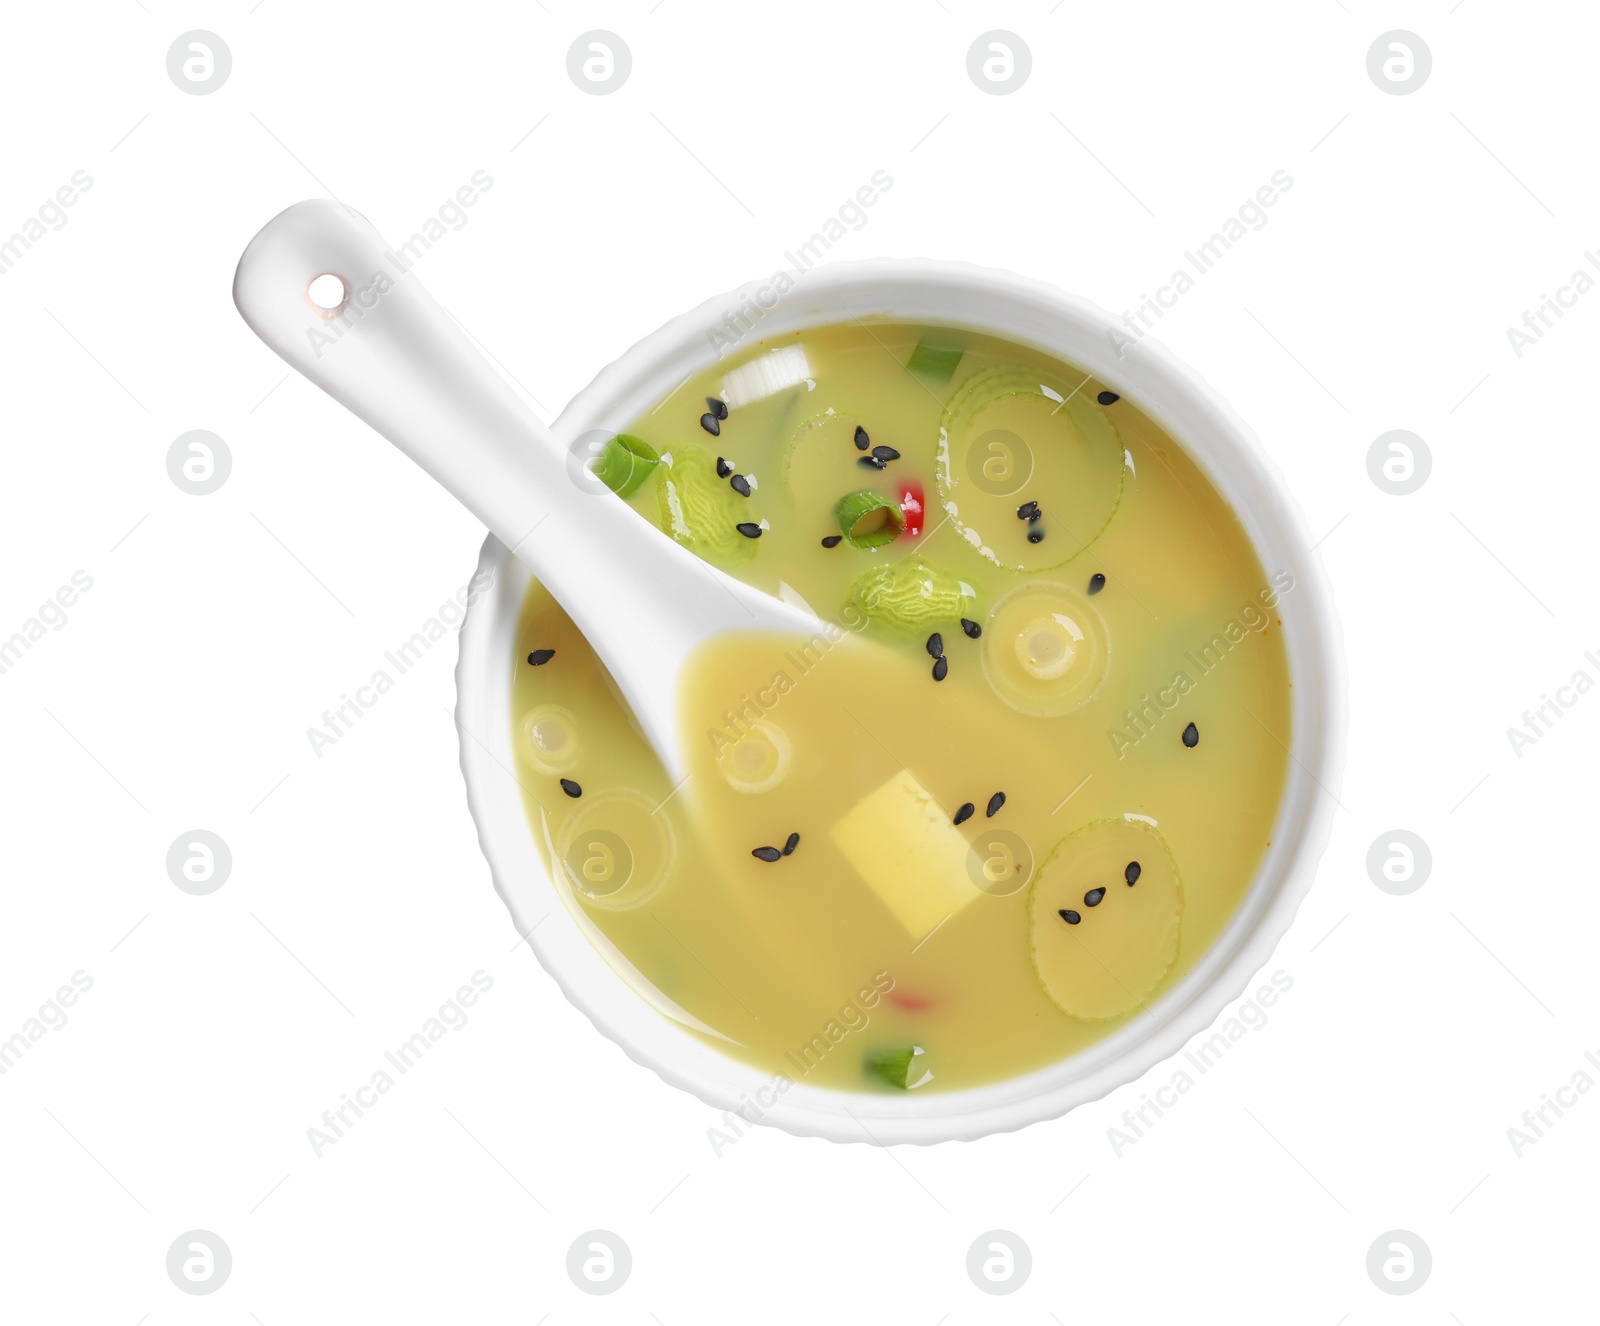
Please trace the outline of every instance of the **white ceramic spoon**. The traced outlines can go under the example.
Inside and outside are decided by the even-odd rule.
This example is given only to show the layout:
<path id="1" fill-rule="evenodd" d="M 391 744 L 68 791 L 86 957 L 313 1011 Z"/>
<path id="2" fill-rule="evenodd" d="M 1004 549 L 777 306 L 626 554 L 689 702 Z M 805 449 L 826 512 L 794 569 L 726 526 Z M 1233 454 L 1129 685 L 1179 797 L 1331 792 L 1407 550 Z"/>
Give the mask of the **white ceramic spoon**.
<path id="1" fill-rule="evenodd" d="M 577 625 L 620 686 L 643 731 L 676 781 L 686 769 L 675 713 L 682 667 L 698 646 L 721 633 L 762 629 L 813 632 L 819 625 L 813 617 L 726 575 L 678 545 L 608 492 L 592 494 L 574 485 L 567 452 L 470 343 L 447 313 L 399 263 L 366 218 L 334 201 L 314 200 L 294 205 L 271 220 L 247 246 L 234 277 L 233 298 L 243 318 L 271 349 L 403 451 L 473 512 L 545 585 Z M 334 283 L 335 298 L 312 301 L 312 280 L 331 275 L 343 283 L 343 303 Z"/>

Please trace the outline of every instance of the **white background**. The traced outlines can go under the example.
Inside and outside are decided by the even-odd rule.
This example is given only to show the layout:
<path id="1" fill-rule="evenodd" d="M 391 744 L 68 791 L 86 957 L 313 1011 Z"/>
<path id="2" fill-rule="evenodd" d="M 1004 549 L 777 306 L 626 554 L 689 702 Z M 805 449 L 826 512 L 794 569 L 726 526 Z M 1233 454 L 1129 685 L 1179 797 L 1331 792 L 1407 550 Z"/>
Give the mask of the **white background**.
<path id="1" fill-rule="evenodd" d="M 1600 1092 L 1586 1095 L 1519 1157 L 1506 1132 L 1596 1052 L 1593 694 L 1518 759 L 1505 732 L 1600 649 L 1593 599 L 1597 294 L 1518 358 L 1505 333 L 1600 245 L 1592 144 L 1597 14 L 1579 4 L 1431 3 L 945 3 L 357 5 L 111 1 L 7 6 L 0 49 L 1 237 L 82 169 L 94 186 L 0 281 L 0 432 L 5 449 L 0 638 L 82 570 L 94 585 L 0 681 L 6 847 L 0 934 L 0 1038 L 18 1030 L 78 970 L 94 985 L 0 1080 L 0 1318 L 14 1322 L 695 1321 L 1396 1321 L 1476 1323 L 1594 1315 L 1592 1191 Z M 943 256 L 1006 267 L 1128 309 L 1281 168 L 1294 187 L 1158 329 L 1255 426 L 1305 511 L 1335 584 L 1351 672 L 1350 765 L 1319 881 L 1273 963 L 1294 986 L 1228 1057 L 1120 1155 L 1107 1134 L 1180 1060 L 1062 1120 L 973 1144 L 887 1152 L 756 1131 L 715 1155 L 712 1111 L 631 1063 L 566 1004 L 514 934 L 477 850 L 457 770 L 449 641 L 318 759 L 305 733 L 466 582 L 481 535 L 465 512 L 260 345 L 231 307 L 231 270 L 254 230 L 293 200 L 335 193 L 396 239 L 414 231 L 480 168 L 494 186 L 415 271 L 549 414 L 634 340 L 712 293 L 769 272 L 879 168 L 895 182 L 837 256 Z M 479 969 L 495 982 L 461 1027 L 319 1159 L 305 1132 Z M 634 1272 L 615 1296 L 587 1297 L 566 1276 L 567 1245 L 593 1227 L 627 1240 Z M 165 1274 L 168 1244 L 196 1227 L 228 1242 L 234 1271 L 214 1297 L 186 1297 Z M 966 50 L 988 28 L 1011 29 L 1032 49 L 1032 77 L 1013 95 L 986 95 L 967 77 Z M 983 1296 L 965 1273 L 967 1246 L 996 1227 L 1030 1244 L 1032 1278 L 1009 1298 Z M 1409 1298 L 1380 1294 L 1364 1268 L 1371 1241 L 1398 1227 L 1432 1248 L 1432 1278 Z M 193 898 L 167 879 L 168 844 L 197 827 L 227 840 L 234 870 L 219 892 Z M 1427 439 L 1434 471 L 1413 496 L 1388 496 L 1367 477 L 1367 448 L 1394 427 Z M 1367 76 L 1368 46 L 1395 27 L 1421 34 L 1435 62 L 1420 92 L 1387 96 Z M 1368 879 L 1368 846 L 1394 827 L 1421 834 L 1435 861 L 1419 892 L 1390 897 Z M 619 92 L 587 96 L 566 75 L 568 45 L 595 27 L 622 35 L 634 68 Z M 168 445 L 196 427 L 226 439 L 234 469 L 220 491 L 196 498 L 167 478 Z M 194 27 L 228 42 L 233 74 L 210 96 L 185 95 L 166 75 L 168 45 Z"/>

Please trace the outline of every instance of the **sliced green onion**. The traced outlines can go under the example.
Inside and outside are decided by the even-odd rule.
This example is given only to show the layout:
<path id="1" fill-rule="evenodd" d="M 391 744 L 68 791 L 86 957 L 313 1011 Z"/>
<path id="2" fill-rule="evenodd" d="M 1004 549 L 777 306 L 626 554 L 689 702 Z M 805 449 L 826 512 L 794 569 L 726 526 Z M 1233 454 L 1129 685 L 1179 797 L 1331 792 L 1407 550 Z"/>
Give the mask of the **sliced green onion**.
<path id="1" fill-rule="evenodd" d="M 904 516 L 898 503 L 878 493 L 864 490 L 846 495 L 835 504 L 834 515 L 845 541 L 855 548 L 870 549 L 881 547 L 899 537 L 904 525 Z"/>
<path id="2" fill-rule="evenodd" d="M 654 449 L 637 437 L 625 434 L 616 434 L 606 444 L 591 472 L 620 497 L 628 497 L 640 488 L 659 463 L 659 455 Z"/>
<path id="3" fill-rule="evenodd" d="M 941 382 L 950 381 L 965 351 L 965 346 L 948 337 L 932 337 L 924 336 L 913 350 L 906 366 L 908 370 Z"/>
<path id="4" fill-rule="evenodd" d="M 913 1089 L 932 1079 L 932 1074 L 916 1062 L 924 1053 L 920 1046 L 910 1045 L 886 1051 L 869 1052 L 865 1060 L 865 1069 L 900 1090 Z"/>

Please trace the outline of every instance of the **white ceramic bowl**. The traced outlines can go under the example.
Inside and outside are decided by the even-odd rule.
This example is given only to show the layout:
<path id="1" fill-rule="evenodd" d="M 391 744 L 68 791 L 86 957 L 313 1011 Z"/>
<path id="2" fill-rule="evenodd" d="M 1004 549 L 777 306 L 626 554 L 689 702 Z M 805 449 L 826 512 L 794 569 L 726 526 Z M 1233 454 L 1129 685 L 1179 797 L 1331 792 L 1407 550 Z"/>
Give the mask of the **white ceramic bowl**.
<path id="1" fill-rule="evenodd" d="M 1135 1078 L 1178 1050 L 1241 994 L 1290 926 L 1325 846 L 1343 765 L 1345 675 L 1332 603 L 1297 509 L 1251 431 L 1188 370 L 1147 338 L 1119 354 L 1108 333 L 1116 321 L 1086 302 L 1001 271 L 926 261 L 872 261 L 818 267 L 773 304 L 770 282 L 758 282 L 709 301 L 640 341 L 577 396 L 552 427 L 564 445 L 595 429 L 620 431 L 718 358 L 710 333 L 732 310 L 769 303 L 750 335 L 758 339 L 873 315 L 974 329 L 1025 344 L 1078 365 L 1134 402 L 1184 446 L 1238 513 L 1269 576 L 1286 569 L 1295 581 L 1279 608 L 1292 678 L 1293 758 L 1269 850 L 1238 913 L 1204 958 L 1144 1016 L 1062 1062 L 1004 1082 L 947 1093 L 897 1096 L 843 1092 L 780 1081 L 697 1040 L 646 1002 L 611 965 L 622 960 L 588 921 L 564 881 L 553 880 L 541 861 L 512 770 L 516 768 L 510 707 L 516 625 L 530 575 L 493 536 L 483 546 L 479 568 L 493 571 L 493 588 L 470 609 L 461 634 L 457 712 L 469 805 L 497 888 L 534 952 L 571 1001 L 634 1060 L 712 1105 L 802 1135 L 881 1144 L 966 1140 L 1052 1118 Z M 594 500 L 574 488 L 571 501 Z"/>

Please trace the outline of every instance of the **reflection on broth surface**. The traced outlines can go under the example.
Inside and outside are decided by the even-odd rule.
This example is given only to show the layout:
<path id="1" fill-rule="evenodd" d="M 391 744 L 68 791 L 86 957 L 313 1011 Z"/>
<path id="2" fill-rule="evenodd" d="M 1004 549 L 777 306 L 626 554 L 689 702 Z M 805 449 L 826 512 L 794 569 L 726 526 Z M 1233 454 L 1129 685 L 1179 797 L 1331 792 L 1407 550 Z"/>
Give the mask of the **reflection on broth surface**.
<path id="1" fill-rule="evenodd" d="M 689 776 L 672 785 L 580 634 L 538 583 L 530 587 L 520 620 L 512 705 L 526 806 L 558 887 L 612 962 L 654 1005 L 727 1052 L 794 1081 L 849 1090 L 929 1092 L 971 1087 L 1048 1066 L 1140 1017 L 1204 955 L 1241 903 L 1272 832 L 1289 758 L 1289 679 L 1278 620 L 1293 580 L 1260 565 L 1239 521 L 1183 449 L 1135 406 L 1047 355 L 975 333 L 873 321 L 772 339 L 687 382 L 601 454 L 595 472 L 639 514 L 706 559 L 765 591 L 807 603 L 821 624 L 811 637 L 733 636 L 709 643 L 692 662 L 681 694 Z"/>

